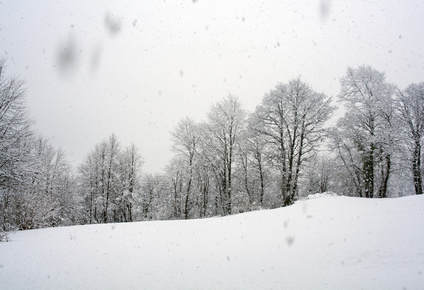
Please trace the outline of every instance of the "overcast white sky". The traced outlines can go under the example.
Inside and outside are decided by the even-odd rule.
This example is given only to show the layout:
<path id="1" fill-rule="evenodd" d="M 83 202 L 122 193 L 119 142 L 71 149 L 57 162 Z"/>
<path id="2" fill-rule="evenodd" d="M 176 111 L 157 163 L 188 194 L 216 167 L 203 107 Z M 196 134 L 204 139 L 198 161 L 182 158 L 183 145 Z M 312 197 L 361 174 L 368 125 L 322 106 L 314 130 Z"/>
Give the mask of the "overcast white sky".
<path id="1" fill-rule="evenodd" d="M 409 83 L 424 81 L 424 0 L 394 1 L 289 1 L 279 0 L 253 1 L 249 0 L 117 1 L 2 1 L 0 3 L 0 56 L 6 59 L 9 73 L 26 80 L 28 105 L 37 131 L 49 138 L 52 144 L 63 149 L 74 166 L 78 165 L 95 145 L 114 132 L 123 146 L 135 143 L 145 159 L 144 172 L 159 172 L 172 157 L 170 137 L 169 133 L 180 119 L 188 116 L 198 121 L 205 119 L 210 106 L 230 93 L 237 96 L 247 110 L 252 111 L 260 102 L 263 95 L 277 84 L 299 76 L 316 90 L 335 97 L 340 87 L 339 80 L 345 73 L 348 66 L 355 67 L 366 64 L 386 73 L 388 80 L 404 89 Z"/>

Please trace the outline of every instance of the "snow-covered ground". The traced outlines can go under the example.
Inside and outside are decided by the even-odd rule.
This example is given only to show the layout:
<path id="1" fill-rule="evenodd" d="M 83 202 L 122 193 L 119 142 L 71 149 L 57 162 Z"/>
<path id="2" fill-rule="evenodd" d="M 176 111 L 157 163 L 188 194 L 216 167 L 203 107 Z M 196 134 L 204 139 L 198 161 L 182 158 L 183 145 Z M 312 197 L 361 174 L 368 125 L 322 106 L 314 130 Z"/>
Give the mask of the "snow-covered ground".
<path id="1" fill-rule="evenodd" d="M 424 289 L 424 196 L 412 196 L 393 199 L 364 199 L 324 195 L 312 196 L 289 207 L 273 210 L 252 212 L 226 217 L 184 221 L 168 221 L 79 226 L 17 232 L 11 235 L 11 242 L 0 243 L 0 289 L 270 289 Z"/>

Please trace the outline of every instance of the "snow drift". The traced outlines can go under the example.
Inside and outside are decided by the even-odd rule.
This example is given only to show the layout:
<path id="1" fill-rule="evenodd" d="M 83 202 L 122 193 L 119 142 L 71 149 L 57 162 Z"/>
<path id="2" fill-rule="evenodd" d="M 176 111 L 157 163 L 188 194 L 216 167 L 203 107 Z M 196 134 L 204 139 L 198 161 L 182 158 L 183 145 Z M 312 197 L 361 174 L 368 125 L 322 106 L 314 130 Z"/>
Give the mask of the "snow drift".
<path id="1" fill-rule="evenodd" d="M 298 202 L 292 206 L 273 210 L 259 211 L 224 217 L 199 220 L 146 222 L 119 224 L 88 225 L 17 232 L 11 235 L 11 242 L 0 244 L 0 281 L 2 289 L 424 289 L 424 196 L 412 196 L 393 199 L 363 199 L 320 194 Z"/>

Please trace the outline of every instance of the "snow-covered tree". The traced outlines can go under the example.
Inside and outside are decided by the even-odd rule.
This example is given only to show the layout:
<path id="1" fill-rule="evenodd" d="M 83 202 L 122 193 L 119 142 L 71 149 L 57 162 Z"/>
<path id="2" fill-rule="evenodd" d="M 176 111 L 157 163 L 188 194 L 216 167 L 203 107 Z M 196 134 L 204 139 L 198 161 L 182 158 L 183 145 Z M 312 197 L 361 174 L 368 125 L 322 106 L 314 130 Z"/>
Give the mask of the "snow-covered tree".
<path id="1" fill-rule="evenodd" d="M 23 205 L 25 209 L 20 224 L 20 228 L 39 228 L 71 223 L 73 206 L 74 206 L 73 193 L 73 178 L 71 175 L 71 168 L 65 158 L 64 152 L 60 149 L 56 149 L 49 144 L 48 140 L 40 136 L 33 141 L 33 147 L 31 151 L 32 160 L 29 165 L 32 171 L 25 186 L 25 190 L 23 193 L 24 201 Z"/>
<path id="2" fill-rule="evenodd" d="M 268 136 L 261 134 L 259 129 L 260 123 L 256 114 L 250 114 L 247 123 L 246 130 L 243 131 L 239 145 L 238 155 L 239 159 L 239 176 L 240 182 L 249 199 L 249 207 L 252 208 L 260 207 L 264 206 L 264 199 L 265 191 L 268 186 L 270 179 L 270 172 L 269 151 L 270 140 Z"/>
<path id="3" fill-rule="evenodd" d="M 180 181 L 184 186 L 184 192 L 182 197 L 183 203 L 183 216 L 186 220 L 189 216 L 189 202 L 194 186 L 194 174 L 196 162 L 198 146 L 199 146 L 201 136 L 198 127 L 194 121 L 188 118 L 187 118 L 180 121 L 172 133 L 173 141 L 173 148 L 180 160 L 179 164 L 183 171 L 177 171 L 173 173 L 178 175 L 173 178 L 180 177 L 184 179 Z M 174 183 L 174 194 L 176 188 Z"/>
<path id="4" fill-rule="evenodd" d="M 167 220 L 173 218 L 173 207 L 171 189 L 168 182 L 168 176 L 159 174 L 147 174 L 142 177 L 141 184 L 141 194 L 139 198 L 137 213 L 137 220 Z"/>
<path id="5" fill-rule="evenodd" d="M 117 174 L 118 178 L 118 186 L 117 195 L 114 202 L 115 206 L 114 215 L 114 220 L 117 221 L 130 222 L 134 220 L 134 209 L 137 196 L 139 196 L 141 192 L 141 186 L 140 182 L 141 176 L 141 170 L 143 162 L 143 159 L 139 153 L 137 148 L 133 143 L 132 145 L 120 152 L 118 158 L 118 170 Z"/>
<path id="6" fill-rule="evenodd" d="M 170 192 L 172 208 L 172 218 L 177 219 L 181 218 L 182 209 L 184 208 L 183 203 L 184 197 L 183 199 L 184 189 L 184 175 L 183 177 L 184 170 L 181 165 L 182 162 L 178 156 L 175 156 L 170 162 L 167 166 L 166 169 L 167 178 L 170 185 Z"/>
<path id="7" fill-rule="evenodd" d="M 213 105 L 208 113 L 207 132 L 203 138 L 204 144 L 209 152 L 214 158 L 209 158 L 210 163 L 214 169 L 217 183 L 217 187 L 219 191 L 219 197 L 222 209 L 224 215 L 232 213 L 232 201 L 234 190 L 233 185 L 233 181 L 234 174 L 233 169 L 236 158 L 237 145 L 240 140 L 240 133 L 243 129 L 243 125 L 245 120 L 245 113 L 236 97 L 230 95 L 219 102 Z"/>
<path id="8" fill-rule="evenodd" d="M 71 172 L 71 167 L 65 159 L 64 152 L 51 146 L 47 140 L 41 136 L 32 139 L 30 152 L 25 167 L 25 175 L 19 185 L 8 188 L 7 193 L 3 197 L 3 202 L 2 207 L 4 208 L 3 217 L 4 222 L 19 229 L 30 229 L 73 224 L 75 220 L 74 207 L 75 209 L 74 188 L 74 179 Z"/>
<path id="9" fill-rule="evenodd" d="M 349 173 L 356 188 L 357 195 L 367 197 L 386 197 L 389 179 L 392 168 L 393 155 L 395 150 L 396 133 L 398 126 L 398 122 L 393 97 L 395 90 L 395 86 L 386 82 L 384 74 L 368 66 L 361 66 L 356 69 L 348 68 L 346 76 L 341 79 L 341 91 L 338 97 L 344 103 L 346 110 L 345 116 L 339 120 L 337 127 L 332 134 L 335 148 Z"/>
<path id="10" fill-rule="evenodd" d="M 24 82 L 16 78 L 7 77 L 6 72 L 5 60 L 0 60 L 0 196 L 13 187 L 21 185 L 26 174 L 25 172 L 30 150 L 30 143 L 33 133 L 30 127 L 31 123 L 28 114 L 25 102 L 24 86 Z"/>
<path id="11" fill-rule="evenodd" d="M 272 157 L 274 163 L 279 172 L 279 176 L 282 205 L 289 205 L 293 203 L 298 193 L 298 182 L 301 169 L 304 161 L 308 158 L 319 143 L 323 136 L 323 125 L 329 118 L 333 110 L 330 104 L 330 100 L 323 94 L 315 92 L 310 86 L 303 82 L 299 78 L 289 82 L 288 84 L 278 84 L 275 88 L 265 95 L 261 103 L 257 108 L 255 113 L 259 124 L 255 127 L 259 133 L 269 138 L 273 156 Z"/>
<path id="12" fill-rule="evenodd" d="M 0 214 L 0 226 L 5 230 L 10 227 L 22 229 L 45 227 L 72 223 L 73 199 L 72 191 L 73 179 L 69 165 L 62 150 L 53 148 L 44 137 L 34 137 L 31 127 L 31 122 L 28 116 L 24 95 L 23 82 L 16 78 L 8 78 L 5 73 L 5 62 L 0 60 Z"/>
<path id="13" fill-rule="evenodd" d="M 94 149 L 86 158 L 79 168 L 79 192 L 83 197 L 87 219 L 86 222 L 93 223 L 106 223 L 114 220 L 116 216 L 116 206 L 115 199 L 123 193 L 119 191 L 118 166 L 120 147 L 116 137 L 113 133 L 108 139 L 96 145 Z"/>
<path id="14" fill-rule="evenodd" d="M 398 91 L 398 106 L 407 132 L 411 142 L 407 142 L 411 152 L 412 158 L 410 158 L 411 162 L 411 167 L 414 181 L 415 193 L 418 194 L 423 194 L 423 187 L 422 183 L 423 175 L 423 171 L 421 166 L 422 154 L 422 150 L 424 139 L 424 82 L 420 82 L 422 83 L 409 85 L 404 91 Z"/>

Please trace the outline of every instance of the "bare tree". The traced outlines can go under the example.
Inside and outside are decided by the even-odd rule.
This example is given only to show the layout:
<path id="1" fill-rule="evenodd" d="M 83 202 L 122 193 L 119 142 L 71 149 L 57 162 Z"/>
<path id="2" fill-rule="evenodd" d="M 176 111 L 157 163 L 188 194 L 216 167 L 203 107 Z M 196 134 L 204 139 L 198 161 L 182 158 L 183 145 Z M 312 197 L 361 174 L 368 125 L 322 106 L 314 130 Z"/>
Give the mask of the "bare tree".
<path id="1" fill-rule="evenodd" d="M 135 195 L 139 195 L 141 190 L 140 180 L 141 176 L 141 170 L 143 162 L 143 159 L 139 153 L 137 147 L 133 144 L 119 153 L 118 160 L 118 179 L 119 187 L 117 191 L 117 197 L 115 200 L 115 212 L 114 216 L 115 221 L 129 222 L 133 222 L 133 211 L 135 200 Z"/>
<path id="2" fill-rule="evenodd" d="M 199 209 L 199 217 L 205 217 L 208 215 L 209 201 L 210 196 L 211 174 L 209 165 L 203 157 L 203 155 L 199 154 L 199 158 L 196 167 L 196 181 L 198 193 L 198 197 L 197 201 Z"/>
<path id="3" fill-rule="evenodd" d="M 25 164 L 25 174 L 20 182 L 14 186 L 7 189 L 6 194 L 2 196 L 2 220 L 3 226 L 10 225 L 18 229 L 28 229 L 41 228 L 51 226 L 68 225 L 73 223 L 75 215 L 73 211 L 75 207 L 75 202 L 73 194 L 73 178 L 71 174 L 71 168 L 65 159 L 65 155 L 62 150 L 53 148 L 46 139 L 40 136 L 36 138 L 31 138 L 31 148 Z"/>
<path id="4" fill-rule="evenodd" d="M 166 173 L 169 180 L 171 192 L 172 214 L 172 218 L 177 219 L 181 218 L 181 213 L 183 194 L 184 186 L 184 182 L 183 169 L 180 165 L 182 162 L 179 157 L 174 157 L 170 162 L 166 168 Z"/>
<path id="5" fill-rule="evenodd" d="M 415 193 L 418 194 L 423 194 L 422 181 L 422 170 L 421 166 L 422 150 L 424 135 L 424 82 L 417 84 L 411 84 L 403 91 L 398 91 L 398 105 L 403 121 L 406 126 L 409 136 L 412 141 L 409 145 L 412 150 L 411 167 L 414 181 Z"/>
<path id="6" fill-rule="evenodd" d="M 393 99 L 395 87 L 385 81 L 385 75 L 368 66 L 362 66 L 356 69 L 348 68 L 346 76 L 341 79 L 341 91 L 339 95 L 340 100 L 344 102 L 346 109 L 346 115 L 338 122 L 336 133 L 333 134 L 336 146 L 347 169 L 351 174 L 356 185 L 358 195 L 372 198 L 376 194 L 380 197 L 386 197 L 389 177 L 391 172 L 393 148 L 395 142 L 396 114 Z"/>
<path id="7" fill-rule="evenodd" d="M 209 123 L 207 123 L 208 135 L 205 140 L 210 151 L 209 153 L 216 157 L 214 160 L 210 159 L 211 164 L 214 168 L 218 183 L 217 186 L 219 189 L 221 203 L 223 214 L 232 214 L 233 172 L 233 167 L 235 160 L 237 145 L 239 141 L 239 135 L 242 129 L 245 115 L 237 98 L 230 95 L 219 102 L 214 104 L 208 114 Z"/>
<path id="8" fill-rule="evenodd" d="M 78 170 L 78 183 L 79 193 L 82 199 L 83 207 L 83 211 L 86 213 L 82 215 L 87 217 L 83 222 L 94 223 L 99 223 L 100 221 L 98 214 L 100 210 L 100 206 L 98 201 L 101 196 L 100 190 L 101 186 L 100 168 L 101 166 L 98 153 L 100 147 L 98 144 L 95 149 L 90 153 L 79 167 Z"/>
<path id="9" fill-rule="evenodd" d="M 69 216 L 73 206 L 72 191 L 72 186 L 70 172 L 71 168 L 65 159 L 65 153 L 60 149 L 56 149 L 49 144 L 48 140 L 40 136 L 33 141 L 33 148 L 31 152 L 32 157 L 32 161 L 29 165 L 32 171 L 30 178 L 27 183 L 24 196 L 25 204 L 24 223 L 19 226 L 22 228 L 40 228 L 50 226 L 57 226 L 63 224 L 67 215 Z"/>
<path id="10" fill-rule="evenodd" d="M 194 172 L 195 160 L 197 154 L 196 150 L 199 145 L 200 135 L 197 126 L 193 120 L 187 118 L 180 121 L 172 133 L 173 141 L 173 148 L 181 158 L 180 159 L 182 168 L 187 169 L 184 175 L 186 180 L 182 181 L 185 185 L 184 209 L 183 210 L 185 220 L 189 218 L 189 203 L 190 195 L 192 191 L 193 183 L 193 176 Z"/>
<path id="11" fill-rule="evenodd" d="M 114 182 L 116 177 L 115 172 L 115 168 L 117 165 L 117 159 L 119 152 L 119 144 L 116 137 L 113 133 L 109 138 L 106 144 L 106 150 L 105 155 L 106 153 L 105 176 L 103 190 L 104 199 L 103 218 L 103 222 L 107 223 L 109 219 L 109 214 L 108 212 L 109 208 L 109 204 L 113 197 L 117 194 L 114 187 Z"/>
<path id="12" fill-rule="evenodd" d="M 0 187 L 6 190 L 12 186 L 21 183 L 25 174 L 25 169 L 30 150 L 30 138 L 33 134 L 30 127 L 31 123 L 28 114 L 25 102 L 24 87 L 24 82 L 16 78 L 7 78 L 6 73 L 5 60 L 0 60 Z"/>
<path id="13" fill-rule="evenodd" d="M 315 148 L 323 136 L 323 125 L 329 118 L 333 110 L 330 104 L 330 100 L 325 95 L 313 91 L 311 87 L 298 78 L 289 82 L 288 84 L 278 84 L 275 88 L 265 95 L 260 106 L 257 107 L 256 111 L 257 119 L 260 120 L 260 125 L 256 129 L 259 133 L 268 137 L 274 154 L 273 158 L 280 173 L 280 187 L 283 206 L 292 204 L 297 195 L 298 189 L 298 181 L 301 168 L 303 162 Z"/>
<path id="14" fill-rule="evenodd" d="M 270 141 L 268 136 L 259 133 L 258 126 L 260 126 L 260 122 L 257 118 L 256 114 L 250 114 L 247 121 L 247 125 L 241 137 L 241 139 L 238 145 L 238 155 L 239 179 L 249 199 L 249 206 L 251 209 L 255 207 L 262 207 L 264 199 L 266 185 L 269 181 L 268 178 L 269 174 L 268 149 Z"/>
<path id="15" fill-rule="evenodd" d="M 85 208 L 89 216 L 89 222 L 101 222 L 106 223 L 113 219 L 113 212 L 116 208 L 115 200 L 119 196 L 118 159 L 120 151 L 119 146 L 119 142 L 113 133 L 108 139 L 95 146 L 94 150 L 90 153 L 82 164 L 79 169 L 79 192 L 83 195 L 85 202 Z"/>
<path id="16" fill-rule="evenodd" d="M 363 196 L 363 186 L 362 163 L 360 153 L 355 143 L 355 137 L 349 134 L 349 132 L 342 130 L 343 126 L 342 120 L 340 120 L 336 128 L 332 129 L 329 135 L 332 143 L 331 147 L 337 153 L 338 157 L 342 164 L 348 176 L 350 181 L 345 187 L 347 187 L 351 190 L 344 194 L 347 194 L 351 191 L 356 193 L 354 195 L 361 197 Z"/>
<path id="17" fill-rule="evenodd" d="M 139 204 L 140 208 L 138 211 L 138 215 L 140 216 L 139 220 L 162 220 L 171 219 L 173 216 L 172 189 L 168 186 L 169 182 L 168 176 L 157 174 L 147 174 L 142 177 L 142 192 Z"/>

